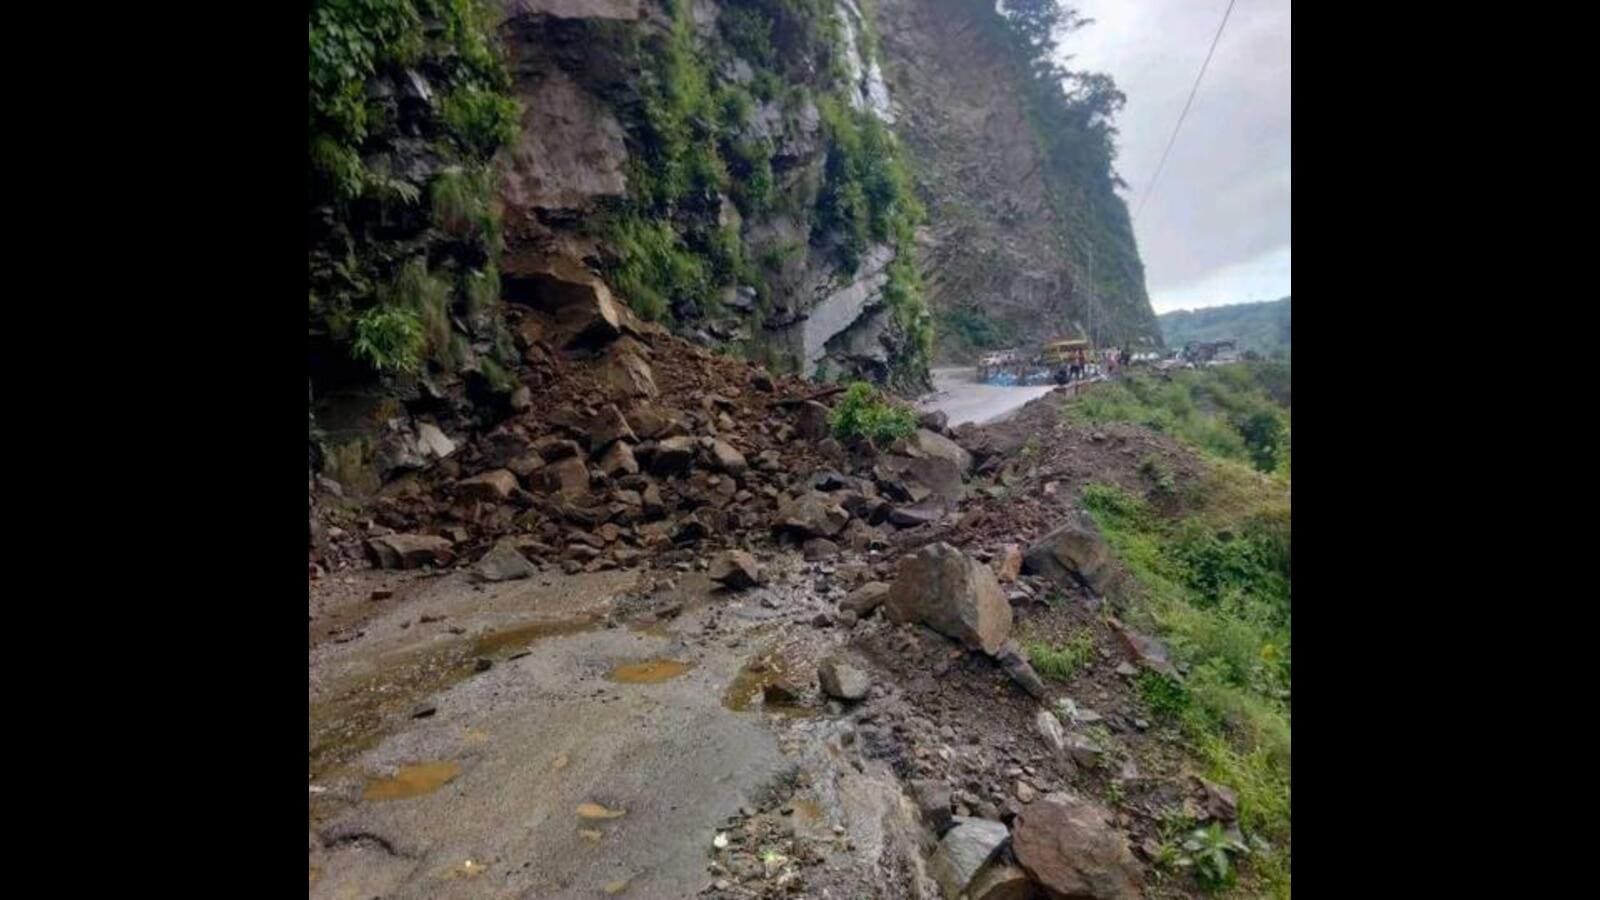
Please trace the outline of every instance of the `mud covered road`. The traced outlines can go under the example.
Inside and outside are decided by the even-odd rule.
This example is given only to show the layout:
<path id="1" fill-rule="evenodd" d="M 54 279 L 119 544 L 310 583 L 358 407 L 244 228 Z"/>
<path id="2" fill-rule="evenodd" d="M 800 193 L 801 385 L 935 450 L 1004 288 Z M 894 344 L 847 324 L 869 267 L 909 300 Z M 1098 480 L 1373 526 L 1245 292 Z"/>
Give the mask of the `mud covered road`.
<path id="1" fill-rule="evenodd" d="M 771 562 L 768 586 L 730 593 L 697 572 L 676 573 L 669 587 L 640 586 L 638 573 L 543 574 L 527 580 L 478 586 L 459 573 L 436 576 L 366 570 L 327 580 L 313 591 L 310 686 L 310 894 L 314 898 L 692 896 L 721 887 L 738 892 L 737 859 L 718 880 L 713 840 L 731 824 L 752 835 L 749 856 L 767 867 L 806 866 L 806 884 L 834 896 L 897 895 L 885 870 L 916 863 L 914 820 L 891 773 L 843 764 L 846 720 L 823 714 L 821 697 L 788 707 L 764 701 L 764 688 L 826 653 L 844 634 L 810 622 L 832 603 L 816 588 L 818 566 L 782 555 Z M 768 847 L 757 838 L 762 810 L 776 821 Z"/>

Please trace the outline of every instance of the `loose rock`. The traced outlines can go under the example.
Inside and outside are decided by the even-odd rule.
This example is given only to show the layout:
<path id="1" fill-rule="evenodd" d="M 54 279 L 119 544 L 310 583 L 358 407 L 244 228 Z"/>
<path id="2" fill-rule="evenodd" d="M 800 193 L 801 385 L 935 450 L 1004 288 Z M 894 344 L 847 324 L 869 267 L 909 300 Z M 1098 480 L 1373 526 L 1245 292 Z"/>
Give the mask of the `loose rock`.
<path id="1" fill-rule="evenodd" d="M 829 657 L 819 663 L 818 670 L 819 680 L 823 690 L 830 696 L 842 700 L 860 700 L 866 696 L 871 686 L 871 681 L 866 672 L 836 657 Z"/>
<path id="2" fill-rule="evenodd" d="M 721 554 L 712 562 L 709 572 L 709 577 L 731 588 L 738 589 L 750 587 L 759 583 L 761 579 L 761 568 L 753 556 L 747 552 L 739 550 L 730 550 Z"/>
<path id="3" fill-rule="evenodd" d="M 901 559 L 897 576 L 884 602 L 885 616 L 892 622 L 919 622 L 967 646 L 992 655 L 1000 651 L 1010 633 L 1012 625 L 1011 608 L 1002 595 L 992 572 L 987 566 L 967 557 L 951 545 L 939 541 Z"/>
<path id="4" fill-rule="evenodd" d="M 1008 829 L 1002 823 L 977 818 L 957 817 L 953 828 L 945 834 L 938 848 L 928 861 L 928 870 L 948 898 L 956 898 L 964 894 L 978 873 L 1000 849 L 1009 837 Z"/>
<path id="5" fill-rule="evenodd" d="M 1019 863 L 1052 900 L 1133 900 L 1141 896 L 1138 865 L 1121 834 L 1108 823 L 1103 811 L 1089 802 L 1063 794 L 1053 794 L 1030 804 L 1014 823 L 1013 850 Z"/>

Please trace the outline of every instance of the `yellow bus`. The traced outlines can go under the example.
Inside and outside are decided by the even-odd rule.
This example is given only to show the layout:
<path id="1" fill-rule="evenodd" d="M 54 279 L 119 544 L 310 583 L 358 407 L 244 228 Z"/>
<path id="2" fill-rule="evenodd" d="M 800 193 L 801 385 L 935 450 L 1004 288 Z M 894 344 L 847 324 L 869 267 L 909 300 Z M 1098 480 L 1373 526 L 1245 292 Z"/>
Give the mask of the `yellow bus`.
<path id="1" fill-rule="evenodd" d="M 1058 340 L 1047 344 L 1041 350 L 1040 359 L 1049 365 L 1067 365 L 1073 362 L 1079 352 L 1083 352 L 1086 362 L 1092 362 L 1094 358 L 1094 352 L 1088 340 L 1083 339 Z"/>

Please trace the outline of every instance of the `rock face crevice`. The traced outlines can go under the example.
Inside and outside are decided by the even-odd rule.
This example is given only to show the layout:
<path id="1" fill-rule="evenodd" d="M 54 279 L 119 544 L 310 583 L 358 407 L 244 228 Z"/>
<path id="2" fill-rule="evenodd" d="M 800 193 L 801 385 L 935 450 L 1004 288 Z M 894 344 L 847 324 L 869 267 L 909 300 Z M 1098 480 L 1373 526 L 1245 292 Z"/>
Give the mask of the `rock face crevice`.
<path id="1" fill-rule="evenodd" d="M 1159 330 L 1145 292 L 1142 270 L 1116 272 L 1114 258 L 1126 257 L 1134 239 L 1125 213 L 1089 207 L 1074 195 L 1072 185 L 1055 182 L 1022 85 L 1023 63 L 1002 38 L 993 4 L 977 0 L 877 0 L 875 7 L 888 84 L 896 114 L 895 129 L 918 165 L 918 186 L 928 207 L 928 226 L 919 237 L 919 261 L 930 307 L 942 314 L 937 355 L 959 359 L 975 350 L 949 322 L 953 313 L 988 319 L 1008 338 L 1041 340 L 1088 333 L 1102 343 L 1159 339 Z"/>

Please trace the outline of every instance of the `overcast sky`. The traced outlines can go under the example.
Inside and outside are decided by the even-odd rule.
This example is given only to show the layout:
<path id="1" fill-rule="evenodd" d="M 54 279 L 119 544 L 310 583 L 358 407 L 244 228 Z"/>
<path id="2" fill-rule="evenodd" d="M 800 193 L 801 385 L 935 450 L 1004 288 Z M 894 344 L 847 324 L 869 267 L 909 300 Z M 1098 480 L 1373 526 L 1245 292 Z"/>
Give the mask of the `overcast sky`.
<path id="1" fill-rule="evenodd" d="M 1108 72 L 1129 98 L 1116 123 L 1120 131 L 1117 169 L 1130 188 L 1124 194 L 1131 212 L 1155 312 L 1277 298 L 1290 292 L 1290 0 L 1237 0 L 1170 157 L 1141 214 L 1137 211 L 1229 0 L 1067 0 L 1085 16 L 1096 20 L 1063 41 L 1069 68 Z"/>

